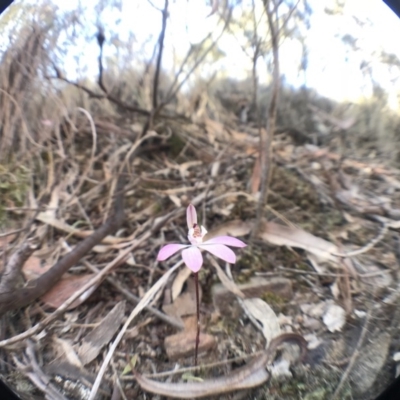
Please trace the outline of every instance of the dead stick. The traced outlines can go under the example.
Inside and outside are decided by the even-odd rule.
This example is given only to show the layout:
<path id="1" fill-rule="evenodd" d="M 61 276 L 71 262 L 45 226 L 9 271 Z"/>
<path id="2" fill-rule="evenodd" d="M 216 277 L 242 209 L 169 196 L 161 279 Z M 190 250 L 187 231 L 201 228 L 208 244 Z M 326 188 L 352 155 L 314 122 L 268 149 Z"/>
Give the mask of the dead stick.
<path id="1" fill-rule="evenodd" d="M 102 241 L 106 236 L 111 234 L 117 230 L 124 221 L 123 196 L 123 190 L 125 179 L 122 174 L 118 181 L 116 191 L 117 194 L 114 206 L 114 212 L 101 227 L 96 230 L 92 234 L 77 245 L 71 252 L 67 254 L 50 269 L 29 284 L 29 286 L 19 289 L 10 290 L 0 293 L 0 315 L 8 311 L 23 307 L 31 303 L 51 289 L 60 278 L 66 272 L 73 266 L 96 245 Z"/>

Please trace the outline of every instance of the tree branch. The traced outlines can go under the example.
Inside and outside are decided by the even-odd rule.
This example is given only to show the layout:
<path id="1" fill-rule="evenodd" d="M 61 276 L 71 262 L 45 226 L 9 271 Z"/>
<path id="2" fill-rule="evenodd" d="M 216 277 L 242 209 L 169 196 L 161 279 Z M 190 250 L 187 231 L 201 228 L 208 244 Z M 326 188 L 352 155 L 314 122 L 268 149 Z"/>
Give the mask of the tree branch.
<path id="1" fill-rule="evenodd" d="M 118 180 L 117 186 L 115 191 L 116 197 L 114 205 L 114 212 L 101 227 L 96 230 L 92 234 L 77 245 L 72 251 L 67 254 L 50 269 L 36 279 L 30 282 L 29 286 L 19 289 L 7 287 L 5 291 L 0 292 L 0 315 L 8 311 L 20 308 L 29 304 L 44 294 L 53 287 L 56 282 L 59 281 L 63 274 L 69 270 L 73 266 L 96 245 L 102 241 L 102 239 L 116 231 L 121 225 L 125 218 L 123 204 L 123 190 L 125 183 L 125 178 L 122 174 Z"/>

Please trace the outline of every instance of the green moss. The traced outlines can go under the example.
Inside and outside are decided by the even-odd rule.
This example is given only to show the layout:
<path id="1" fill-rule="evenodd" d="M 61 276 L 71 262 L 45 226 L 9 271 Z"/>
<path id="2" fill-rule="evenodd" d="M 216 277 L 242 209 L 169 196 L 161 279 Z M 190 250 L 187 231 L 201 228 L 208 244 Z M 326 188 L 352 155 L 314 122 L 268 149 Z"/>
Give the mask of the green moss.
<path id="1" fill-rule="evenodd" d="M 261 297 L 262 301 L 263 300 L 272 307 L 281 307 L 285 305 L 287 301 L 283 298 L 279 296 L 274 293 L 270 292 L 265 292 Z"/>
<path id="2" fill-rule="evenodd" d="M 250 269 L 244 269 L 243 271 L 242 269 L 236 280 L 237 283 L 240 284 L 248 283 L 253 276 L 254 274 L 252 270 Z"/>
<path id="3" fill-rule="evenodd" d="M 302 271 L 308 271 L 310 270 L 310 266 L 306 263 L 304 263 L 302 262 L 297 264 L 297 269 L 298 269 Z"/>
<path id="4" fill-rule="evenodd" d="M 180 154 L 184 147 L 185 147 L 186 143 L 180 136 L 176 134 L 172 134 L 170 138 L 168 139 L 168 143 L 170 147 L 170 153 L 172 157 L 176 157 Z"/>
<path id="5" fill-rule="evenodd" d="M 0 196 L 1 200 L 0 209 L 0 223 L 5 219 L 5 207 L 20 207 L 24 205 L 25 198 L 29 187 L 29 170 L 23 166 L 14 166 L 10 165 L 6 166 L 0 164 Z"/>
<path id="6" fill-rule="evenodd" d="M 254 271 L 258 271 L 262 270 L 265 263 L 265 258 L 262 252 L 262 248 L 256 247 L 252 249 L 246 249 L 243 253 L 242 257 L 240 259 L 236 264 L 238 269 L 242 271 L 249 271 L 254 273 Z"/>
<path id="7" fill-rule="evenodd" d="M 327 398 L 327 391 L 326 389 L 321 387 L 317 389 L 312 392 L 307 394 L 304 398 L 304 400 L 322 400 Z"/>

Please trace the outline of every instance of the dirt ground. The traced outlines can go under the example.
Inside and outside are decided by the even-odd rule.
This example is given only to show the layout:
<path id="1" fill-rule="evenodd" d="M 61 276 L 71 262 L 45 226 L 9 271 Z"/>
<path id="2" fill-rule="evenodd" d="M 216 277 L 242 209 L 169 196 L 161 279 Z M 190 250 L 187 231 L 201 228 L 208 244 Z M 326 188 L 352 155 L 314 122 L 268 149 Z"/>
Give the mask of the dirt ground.
<path id="1" fill-rule="evenodd" d="M 60 74 L 25 79 L 46 56 L 37 44 L 46 39 L 38 29 L 0 67 L 0 80 L 9 87 L 0 94 L 2 129 L 0 133 L 0 375 L 26 399 L 74 400 L 183 398 L 320 400 L 327 399 L 372 399 L 395 378 L 399 367 L 400 286 L 399 282 L 400 174 L 395 133 L 372 138 L 373 122 L 385 117 L 381 110 L 352 108 L 317 98 L 312 91 L 283 88 L 273 144 L 273 169 L 267 204 L 262 204 L 262 218 L 256 221 L 262 179 L 258 160 L 260 134 L 251 107 L 242 119 L 244 91 L 235 98 L 221 82 L 224 98 L 209 94 L 176 96 L 173 103 L 154 111 L 83 82 L 69 82 Z M 193 366 L 197 323 L 195 278 L 178 253 L 164 261 L 156 261 L 160 248 L 169 243 L 188 244 L 186 210 L 190 203 L 197 208 L 198 222 L 209 230 L 205 239 L 228 235 L 246 242 L 246 248 L 233 248 L 237 262 L 228 264 L 204 251 L 204 264 L 199 273 L 200 295 L 200 333 L 198 368 Z M 152 90 L 134 85 L 138 97 Z M 323 135 L 316 127 L 325 124 Z M 268 89 L 260 92 L 267 99 Z"/>
<path id="2" fill-rule="evenodd" d="M 307 340 L 308 352 L 303 362 L 293 365 L 299 353 L 295 345 L 281 347 L 266 383 L 230 394 L 215 393 L 216 398 L 243 399 L 372 399 L 395 377 L 396 363 L 393 358 L 398 348 L 398 261 L 399 169 L 385 165 L 385 161 L 341 154 L 334 139 L 328 146 L 294 143 L 290 135 L 277 134 L 274 143 L 275 169 L 260 234 L 250 239 L 258 196 L 251 193 L 256 155 L 257 131 L 251 127 L 239 125 L 232 127 L 206 119 L 201 123 L 161 120 L 145 138 L 141 150 L 130 163 L 123 189 L 124 217 L 119 228 L 101 240 L 69 268 L 55 288 L 27 306 L 2 314 L 1 366 L 3 378 L 29 399 L 47 392 L 47 398 L 86 399 L 112 342 L 141 298 L 149 293 L 150 311 L 140 307 L 112 355 L 96 398 L 108 398 L 121 387 L 127 398 L 147 399 L 164 397 L 143 391 L 137 383 L 131 369 L 154 380 L 166 381 L 175 390 L 185 390 L 185 383 L 202 382 L 206 387 L 217 375 L 227 385 L 236 368 L 247 365 L 252 354 L 260 354 L 277 334 L 295 332 Z M 118 169 L 136 142 L 120 134 L 106 135 L 102 132 L 103 121 L 95 119 L 98 146 L 93 149 L 89 123 L 80 118 L 76 132 L 64 130 L 55 146 L 63 146 L 67 159 L 55 151 L 30 164 L 35 172 L 14 160 L 2 167 L 3 226 L 0 241 L 3 251 L 3 272 L 12 259 L 11 255 L 28 242 L 31 250 L 23 257 L 23 279 L 15 288 L 30 288 L 38 277 L 64 257 L 115 213 L 113 192 L 118 183 Z M 247 248 L 236 250 L 237 262 L 229 267 L 206 256 L 199 278 L 202 292 L 201 303 L 200 369 L 193 369 L 195 310 L 193 281 L 189 269 L 179 266 L 157 292 L 153 285 L 180 259 L 179 255 L 165 262 L 157 262 L 156 257 L 161 245 L 172 242 L 186 242 L 185 208 L 193 202 L 210 236 L 229 234 L 249 243 Z M 109 272 L 96 281 L 94 293 L 77 297 L 71 305 L 62 305 L 75 293 L 108 267 Z M 114 131 L 131 128 L 114 127 Z"/>

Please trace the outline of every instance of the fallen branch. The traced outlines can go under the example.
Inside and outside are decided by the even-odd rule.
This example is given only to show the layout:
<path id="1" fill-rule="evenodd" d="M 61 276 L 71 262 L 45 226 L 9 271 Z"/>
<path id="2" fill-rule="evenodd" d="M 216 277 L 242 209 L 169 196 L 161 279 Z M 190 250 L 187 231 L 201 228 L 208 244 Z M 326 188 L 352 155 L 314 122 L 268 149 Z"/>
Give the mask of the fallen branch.
<path id="1" fill-rule="evenodd" d="M 30 282 L 28 286 L 18 289 L 13 286 L 5 284 L 4 277 L 0 285 L 0 315 L 8 311 L 17 309 L 28 305 L 51 289 L 55 283 L 59 281 L 63 274 L 68 271 L 71 267 L 77 264 L 81 258 L 85 255 L 95 246 L 101 242 L 103 238 L 113 233 L 120 227 L 124 220 L 123 195 L 123 190 L 125 179 L 121 174 L 116 189 L 117 196 L 114 205 L 114 212 L 101 227 L 96 230 L 92 234 L 77 245 L 71 252 L 67 254 L 51 268 L 36 279 Z"/>

